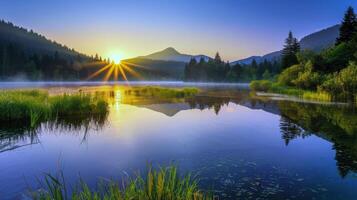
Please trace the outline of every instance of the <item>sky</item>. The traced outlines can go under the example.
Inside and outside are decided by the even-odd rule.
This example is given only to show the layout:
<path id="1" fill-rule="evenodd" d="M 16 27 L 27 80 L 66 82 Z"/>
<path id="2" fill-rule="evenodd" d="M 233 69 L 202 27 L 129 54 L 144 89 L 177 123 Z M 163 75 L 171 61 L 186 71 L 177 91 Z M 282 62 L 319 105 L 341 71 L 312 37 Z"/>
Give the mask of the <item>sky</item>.
<path id="1" fill-rule="evenodd" d="M 299 39 L 308 34 L 328 27 L 341 22 L 344 13 L 348 6 L 353 6 L 357 11 L 357 0 L 207 0 L 203 1 L 195 0 L 97 0 L 67 0 L 55 1 L 33 0 L 0 0 L 0 18 L 44 35 L 48 38 L 90 55 L 97 53 L 104 57 L 119 55 L 123 58 L 129 58 L 152 53 L 169 47 L 173 47 L 180 52 L 194 55 L 201 54 L 212 56 L 218 51 L 224 60 L 232 61 L 254 55 L 262 55 L 281 49 L 289 30 Z"/>

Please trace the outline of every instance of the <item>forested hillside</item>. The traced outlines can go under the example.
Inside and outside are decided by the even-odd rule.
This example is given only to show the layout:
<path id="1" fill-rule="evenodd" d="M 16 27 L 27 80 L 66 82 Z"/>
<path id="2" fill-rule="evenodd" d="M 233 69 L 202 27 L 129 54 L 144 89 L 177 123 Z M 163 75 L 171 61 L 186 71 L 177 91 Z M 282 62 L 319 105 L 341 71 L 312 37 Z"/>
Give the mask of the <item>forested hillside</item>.
<path id="1" fill-rule="evenodd" d="M 98 57 L 89 57 L 65 46 L 50 40 L 39 34 L 27 29 L 13 25 L 12 23 L 1 20 L 0 23 L 0 80 L 78 80 L 83 79 L 98 68 L 106 64 Z"/>

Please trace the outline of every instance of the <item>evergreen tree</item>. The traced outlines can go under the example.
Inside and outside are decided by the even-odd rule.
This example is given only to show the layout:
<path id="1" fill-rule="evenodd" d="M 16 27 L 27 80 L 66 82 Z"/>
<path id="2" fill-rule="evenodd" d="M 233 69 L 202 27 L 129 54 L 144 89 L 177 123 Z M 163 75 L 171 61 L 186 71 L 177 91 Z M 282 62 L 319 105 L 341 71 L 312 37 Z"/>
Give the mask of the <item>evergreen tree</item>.
<path id="1" fill-rule="evenodd" d="M 221 63 L 222 61 L 222 60 L 218 52 L 217 52 L 215 56 L 214 61 L 217 63 Z"/>
<path id="2" fill-rule="evenodd" d="M 286 37 L 285 43 L 282 54 L 282 68 L 284 69 L 289 67 L 293 65 L 298 63 L 298 60 L 296 54 L 297 53 L 300 51 L 300 46 L 298 41 L 295 37 L 294 39 L 292 32 L 290 31 L 287 38 Z"/>
<path id="3" fill-rule="evenodd" d="M 349 7 L 346 12 L 343 19 L 342 24 L 341 22 L 340 33 L 339 38 L 337 38 L 336 44 L 339 44 L 343 42 L 347 42 L 350 41 L 357 32 L 357 18 L 352 7 Z"/>
<path id="4" fill-rule="evenodd" d="M 267 69 L 266 69 L 262 76 L 263 79 L 268 80 L 271 78 L 271 75 Z"/>

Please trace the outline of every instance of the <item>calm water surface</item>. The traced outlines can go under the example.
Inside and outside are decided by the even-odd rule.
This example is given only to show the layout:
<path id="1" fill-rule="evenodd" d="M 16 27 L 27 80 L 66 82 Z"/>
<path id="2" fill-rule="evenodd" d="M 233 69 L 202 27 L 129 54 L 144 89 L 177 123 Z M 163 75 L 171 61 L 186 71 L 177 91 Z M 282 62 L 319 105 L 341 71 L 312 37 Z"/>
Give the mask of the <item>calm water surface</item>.
<path id="1" fill-rule="evenodd" d="M 161 99 L 129 95 L 122 92 L 122 88 L 113 85 L 93 86 L 68 86 L 56 87 L 52 84 L 48 89 L 50 93 L 63 92 L 100 92 L 106 95 L 110 104 L 110 112 L 105 120 L 93 121 L 85 121 L 70 119 L 66 122 L 42 124 L 36 131 L 28 131 L 18 126 L 14 127 L 7 124 L 0 124 L 0 199 L 23 199 L 28 189 L 38 187 L 36 177 L 42 177 L 44 173 L 63 170 L 68 183 L 73 185 L 79 176 L 86 180 L 93 188 L 96 181 L 101 178 L 119 178 L 140 170 L 145 170 L 148 161 L 155 165 L 168 165 L 172 163 L 178 164 L 181 171 L 189 171 L 199 175 L 201 188 L 212 189 L 223 199 L 357 199 L 357 112 L 355 108 L 342 105 L 328 105 L 277 100 L 253 96 L 239 86 L 229 85 L 214 87 L 201 85 L 203 92 L 199 97 L 182 99 Z"/>

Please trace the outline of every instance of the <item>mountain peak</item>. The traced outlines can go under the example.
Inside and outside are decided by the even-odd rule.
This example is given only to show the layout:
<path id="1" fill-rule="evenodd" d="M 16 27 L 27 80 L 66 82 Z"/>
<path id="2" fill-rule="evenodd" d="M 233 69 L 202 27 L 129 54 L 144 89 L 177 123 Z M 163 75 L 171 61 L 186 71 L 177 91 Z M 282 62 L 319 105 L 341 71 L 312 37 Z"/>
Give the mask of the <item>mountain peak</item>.
<path id="1" fill-rule="evenodd" d="M 182 54 L 172 47 L 169 47 L 161 51 L 150 54 L 145 56 L 141 56 L 141 58 L 144 58 L 154 60 L 172 61 L 183 62 L 188 62 L 191 60 L 189 59 L 195 58 L 198 62 L 202 56 L 206 61 L 210 59 L 208 56 L 202 55 L 194 55 Z"/>
<path id="2" fill-rule="evenodd" d="M 180 54 L 176 49 L 172 47 L 169 47 L 165 49 L 161 52 L 164 52 L 170 54 Z"/>

